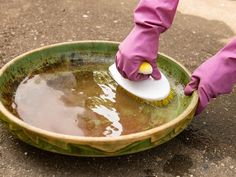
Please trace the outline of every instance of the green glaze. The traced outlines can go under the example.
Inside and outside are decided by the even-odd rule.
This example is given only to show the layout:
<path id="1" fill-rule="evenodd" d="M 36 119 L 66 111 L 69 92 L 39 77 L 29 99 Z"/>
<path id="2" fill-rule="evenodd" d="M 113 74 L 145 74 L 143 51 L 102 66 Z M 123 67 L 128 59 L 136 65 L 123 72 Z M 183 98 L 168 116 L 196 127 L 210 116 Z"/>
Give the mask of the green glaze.
<path id="1" fill-rule="evenodd" d="M 133 153 L 149 149 L 165 142 L 171 139 L 180 133 L 191 121 L 194 115 L 198 100 L 197 94 L 195 93 L 190 97 L 186 97 L 183 102 L 186 107 L 186 109 L 180 113 L 180 115 L 173 120 L 163 125 L 142 132 L 116 137 L 85 137 L 65 135 L 55 133 L 43 130 L 32 126 L 22 121 L 16 117 L 6 108 L 9 101 L 13 86 L 17 86 L 17 82 L 29 74 L 46 67 L 58 65 L 70 65 L 74 62 L 77 66 L 81 65 L 101 63 L 111 64 L 115 61 L 113 60 L 118 48 L 118 43 L 105 41 L 81 41 L 77 42 L 63 43 L 49 46 L 34 50 L 18 57 L 14 59 L 3 67 L 0 71 L 0 119 L 4 122 L 11 132 L 21 140 L 29 144 L 44 150 L 64 154 L 76 156 L 94 156 L 98 157 L 107 156 L 115 156 Z M 188 83 L 190 76 L 188 71 L 180 64 L 166 55 L 160 54 L 158 60 L 158 64 L 161 69 L 169 73 L 176 81 L 185 85 Z"/>

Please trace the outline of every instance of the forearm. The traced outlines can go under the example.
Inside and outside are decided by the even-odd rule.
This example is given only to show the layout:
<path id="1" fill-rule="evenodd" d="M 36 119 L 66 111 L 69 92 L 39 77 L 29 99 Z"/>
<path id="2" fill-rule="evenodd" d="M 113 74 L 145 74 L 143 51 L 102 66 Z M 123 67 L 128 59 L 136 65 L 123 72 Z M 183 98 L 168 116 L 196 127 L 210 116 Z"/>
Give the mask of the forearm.
<path id="1" fill-rule="evenodd" d="M 212 60 L 218 60 L 216 63 L 218 64 L 214 67 L 217 67 L 219 71 L 214 77 L 216 77 L 215 82 L 212 83 L 213 86 L 214 84 L 214 89 L 215 95 L 213 95 L 214 97 L 220 94 L 223 94 L 231 92 L 235 83 L 236 83 L 236 38 L 233 40 L 222 49 L 214 56 L 213 55 Z"/>
<path id="2" fill-rule="evenodd" d="M 179 0 L 140 0 L 140 1 L 135 11 L 134 16 L 134 20 L 137 26 L 138 25 L 144 26 L 152 28 L 157 28 L 159 31 L 161 33 L 167 30 L 171 25 L 173 21 L 175 15 Z"/>

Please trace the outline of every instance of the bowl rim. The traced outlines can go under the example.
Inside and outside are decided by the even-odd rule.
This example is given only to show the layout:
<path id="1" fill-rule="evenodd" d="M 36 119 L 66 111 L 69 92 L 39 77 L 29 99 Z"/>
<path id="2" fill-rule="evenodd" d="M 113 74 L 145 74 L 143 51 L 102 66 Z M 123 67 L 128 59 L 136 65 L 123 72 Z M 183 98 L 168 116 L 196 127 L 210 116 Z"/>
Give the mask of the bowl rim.
<path id="1" fill-rule="evenodd" d="M 2 101 L 0 101 L 0 112 L 14 123 L 23 128 L 38 134 L 56 139 L 65 140 L 65 142 L 85 142 L 83 143 L 90 142 L 105 142 L 120 141 L 124 141 L 138 139 L 144 139 L 150 136 L 155 133 L 160 132 L 173 126 L 179 122 L 183 120 L 196 108 L 198 101 L 198 95 L 196 91 L 192 95 L 193 97 L 190 103 L 186 109 L 178 116 L 174 119 L 160 126 L 154 128 L 139 132 L 115 137 L 99 137 L 83 136 L 69 135 L 57 133 L 42 129 L 29 124 L 23 121 L 19 118 L 14 115 L 3 105 Z M 13 64 L 17 61 L 26 56 L 35 52 L 38 52 L 45 49 L 48 49 L 65 45 L 77 44 L 96 43 L 102 43 L 118 45 L 121 43 L 115 41 L 95 40 L 84 40 L 80 41 L 64 42 L 49 45 L 34 49 L 24 53 L 16 57 L 4 65 L 0 70 L 0 78 L 4 72 L 9 66 Z M 159 52 L 162 56 L 166 57 L 178 65 L 190 76 L 191 76 L 190 72 L 181 64 L 171 57 Z"/>

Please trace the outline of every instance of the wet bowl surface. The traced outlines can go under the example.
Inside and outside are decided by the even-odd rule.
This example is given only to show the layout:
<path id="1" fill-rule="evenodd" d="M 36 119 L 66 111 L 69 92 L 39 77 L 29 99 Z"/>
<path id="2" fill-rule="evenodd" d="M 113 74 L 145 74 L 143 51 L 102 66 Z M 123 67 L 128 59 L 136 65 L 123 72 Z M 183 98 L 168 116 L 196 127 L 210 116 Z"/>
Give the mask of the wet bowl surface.
<path id="1" fill-rule="evenodd" d="M 26 53 L 14 59 L 3 67 L 0 71 L 0 119 L 4 122 L 11 132 L 21 140 L 29 144 L 44 150 L 64 154 L 76 156 L 115 156 L 133 153 L 152 148 L 165 142 L 171 139 L 180 133 L 191 121 L 194 115 L 198 100 L 197 92 L 190 97 L 186 97 L 186 101 L 181 104 L 186 104 L 177 117 L 162 125 L 140 132 L 114 137 L 88 137 L 68 135 L 61 134 L 41 129 L 33 126 L 23 121 L 17 117 L 6 107 L 6 102 L 8 102 L 6 95 L 11 95 L 12 90 L 10 87 L 18 82 L 18 80 L 25 77 L 28 73 L 32 73 L 43 68 L 53 66 L 62 63 L 67 63 L 78 66 L 85 66 L 91 64 L 104 63 L 108 65 L 113 63 L 118 47 L 119 43 L 106 41 L 79 41 L 77 42 L 61 43 L 37 49 Z M 188 83 L 190 76 L 189 72 L 180 64 L 173 59 L 161 53 L 158 58 L 158 63 L 159 67 L 173 77 L 175 81 L 184 85 Z"/>

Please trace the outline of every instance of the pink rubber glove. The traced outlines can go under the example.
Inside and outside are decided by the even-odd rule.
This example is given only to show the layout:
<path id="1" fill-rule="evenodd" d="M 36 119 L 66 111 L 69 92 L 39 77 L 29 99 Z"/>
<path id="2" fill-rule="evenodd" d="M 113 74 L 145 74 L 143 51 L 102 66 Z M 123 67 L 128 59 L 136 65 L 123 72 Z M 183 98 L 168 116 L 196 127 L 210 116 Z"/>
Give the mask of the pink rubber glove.
<path id="1" fill-rule="evenodd" d="M 216 97 L 221 94 L 231 93 L 233 86 L 236 82 L 236 39 L 235 39 L 227 45 L 216 54 L 201 65 L 193 72 L 190 83 L 186 86 L 185 91 L 185 95 L 190 95 L 194 90 L 198 90 L 199 98 L 199 103 L 196 114 L 198 114 L 204 110 L 208 103 L 211 99 Z"/>
<path id="2" fill-rule="evenodd" d="M 141 63 L 145 61 L 149 62 L 153 68 L 153 73 L 151 74 L 154 79 L 160 79 L 161 75 L 157 68 L 156 61 L 158 51 L 159 37 L 160 33 L 164 32 L 165 30 L 169 28 L 172 23 L 176 10 L 179 0 L 140 0 L 140 1 L 134 13 L 134 19 L 135 25 L 133 29 L 123 42 L 119 45 L 119 50 L 116 55 L 116 65 L 118 70 L 122 75 L 122 76 L 131 80 L 143 80 L 148 78 L 149 76 L 142 74 L 138 73 L 138 70 Z"/>

